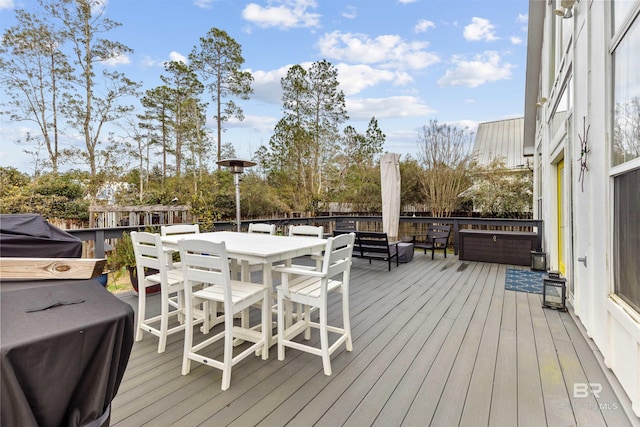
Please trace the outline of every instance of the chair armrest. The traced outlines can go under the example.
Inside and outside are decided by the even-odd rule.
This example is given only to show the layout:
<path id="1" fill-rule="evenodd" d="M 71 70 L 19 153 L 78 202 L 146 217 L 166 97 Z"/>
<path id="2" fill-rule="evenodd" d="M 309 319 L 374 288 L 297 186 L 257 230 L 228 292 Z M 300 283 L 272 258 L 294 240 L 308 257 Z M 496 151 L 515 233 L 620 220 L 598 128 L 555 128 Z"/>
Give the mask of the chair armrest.
<path id="1" fill-rule="evenodd" d="M 308 276 L 317 277 L 324 277 L 324 273 L 312 270 L 303 269 L 295 267 L 277 266 L 271 269 L 276 272 L 283 273 Z"/>

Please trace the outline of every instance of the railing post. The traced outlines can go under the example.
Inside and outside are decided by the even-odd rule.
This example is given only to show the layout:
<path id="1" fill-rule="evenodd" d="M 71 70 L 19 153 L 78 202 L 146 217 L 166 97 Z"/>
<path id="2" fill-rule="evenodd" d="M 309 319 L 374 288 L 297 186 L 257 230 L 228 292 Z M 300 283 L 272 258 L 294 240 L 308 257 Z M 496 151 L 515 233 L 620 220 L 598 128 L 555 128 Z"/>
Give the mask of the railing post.
<path id="1" fill-rule="evenodd" d="M 97 258 L 104 258 L 105 256 L 105 244 L 104 230 L 99 229 L 95 231 L 94 252 L 94 257 Z"/>
<path id="2" fill-rule="evenodd" d="M 538 221 L 537 245 L 537 249 L 543 250 L 542 244 L 543 238 L 543 231 L 544 233 L 543 226 L 543 222 L 544 221 L 540 220 Z"/>
<path id="3" fill-rule="evenodd" d="M 454 219 L 454 255 L 458 256 L 458 240 L 459 224 L 458 219 Z"/>

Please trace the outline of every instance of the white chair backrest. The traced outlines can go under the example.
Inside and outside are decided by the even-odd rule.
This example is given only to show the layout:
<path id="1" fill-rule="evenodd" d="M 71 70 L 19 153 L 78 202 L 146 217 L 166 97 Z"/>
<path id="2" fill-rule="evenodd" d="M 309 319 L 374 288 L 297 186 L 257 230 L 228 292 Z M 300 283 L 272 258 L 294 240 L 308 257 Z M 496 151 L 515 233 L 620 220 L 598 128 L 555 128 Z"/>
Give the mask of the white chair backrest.
<path id="1" fill-rule="evenodd" d="M 160 236 L 169 236 L 173 234 L 195 234 L 200 233 L 200 226 L 197 224 L 176 224 L 172 225 L 164 225 L 160 226 Z"/>
<path id="2" fill-rule="evenodd" d="M 274 235 L 276 230 L 276 228 L 275 224 L 257 223 L 250 223 L 249 226 L 248 232 L 251 233 L 260 233 Z"/>
<path id="3" fill-rule="evenodd" d="M 144 268 L 156 269 L 160 272 L 162 283 L 167 283 L 167 257 L 163 249 L 160 235 L 146 232 L 136 232 L 134 231 L 130 233 L 136 260 L 136 265 L 138 278 L 145 277 L 145 273 Z"/>
<path id="4" fill-rule="evenodd" d="M 329 238 L 327 241 L 322 268 L 322 273 L 327 278 L 332 278 L 340 274 L 344 273 L 342 282 L 348 283 L 353 250 L 354 249 L 355 235 L 353 232 L 348 234 L 344 234 Z"/>
<path id="5" fill-rule="evenodd" d="M 323 236 L 324 230 L 322 226 L 297 225 L 289 226 L 289 236 L 298 236 L 315 237 L 322 238 Z"/>
<path id="6" fill-rule="evenodd" d="M 199 226 L 198 224 L 177 224 L 173 225 L 165 225 L 161 226 L 161 236 L 165 236 L 177 234 L 196 234 L 200 233 Z"/>
<path id="7" fill-rule="evenodd" d="M 192 239 L 184 239 L 179 241 L 180 256 L 182 261 L 182 269 L 185 282 L 185 293 L 190 289 L 194 283 L 203 284 L 205 288 L 211 286 L 218 286 L 224 292 L 224 300 L 225 312 L 232 313 L 231 286 L 229 264 L 225 242 L 218 243 Z M 189 302 L 190 297 L 188 296 L 187 303 Z"/>

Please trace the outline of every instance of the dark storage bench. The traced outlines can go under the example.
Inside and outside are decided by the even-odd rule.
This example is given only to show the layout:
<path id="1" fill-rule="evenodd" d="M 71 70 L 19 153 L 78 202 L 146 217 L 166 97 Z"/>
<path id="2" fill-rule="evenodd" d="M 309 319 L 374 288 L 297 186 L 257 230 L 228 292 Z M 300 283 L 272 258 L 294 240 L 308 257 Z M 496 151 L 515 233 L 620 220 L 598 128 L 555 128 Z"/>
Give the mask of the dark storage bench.
<path id="1" fill-rule="evenodd" d="M 537 242 L 537 233 L 533 232 L 500 231 L 492 230 L 460 230 L 459 235 L 459 260 L 465 260 L 528 266 L 526 265 L 531 265 L 531 251 L 536 250 Z"/>

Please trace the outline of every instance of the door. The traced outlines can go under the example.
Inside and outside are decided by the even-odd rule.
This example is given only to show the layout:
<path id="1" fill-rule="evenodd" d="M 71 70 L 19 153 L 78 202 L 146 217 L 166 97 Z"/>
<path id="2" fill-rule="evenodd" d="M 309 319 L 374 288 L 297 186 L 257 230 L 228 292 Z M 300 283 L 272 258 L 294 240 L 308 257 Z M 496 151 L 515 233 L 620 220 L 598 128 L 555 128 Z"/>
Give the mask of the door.
<path id="1" fill-rule="evenodd" d="M 564 203 L 564 188 L 565 184 L 564 177 L 564 160 L 561 160 L 557 165 L 557 224 L 558 228 L 557 232 L 558 238 L 558 259 L 559 271 L 564 277 L 566 272 L 565 265 L 564 255 L 565 241 L 565 226 Z"/>

